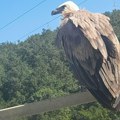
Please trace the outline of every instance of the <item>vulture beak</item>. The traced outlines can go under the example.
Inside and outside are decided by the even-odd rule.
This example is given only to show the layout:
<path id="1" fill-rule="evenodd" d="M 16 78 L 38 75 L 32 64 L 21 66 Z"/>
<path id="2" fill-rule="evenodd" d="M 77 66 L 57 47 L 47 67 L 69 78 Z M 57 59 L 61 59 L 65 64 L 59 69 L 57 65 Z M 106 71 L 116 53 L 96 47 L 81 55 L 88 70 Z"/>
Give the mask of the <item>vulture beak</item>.
<path id="1" fill-rule="evenodd" d="M 51 15 L 61 14 L 62 12 L 63 10 L 64 12 L 65 5 L 60 7 L 59 7 L 51 12 Z"/>
<path id="2" fill-rule="evenodd" d="M 51 15 L 61 14 L 60 13 L 60 11 L 56 9 L 57 10 L 53 10 L 51 13 Z"/>

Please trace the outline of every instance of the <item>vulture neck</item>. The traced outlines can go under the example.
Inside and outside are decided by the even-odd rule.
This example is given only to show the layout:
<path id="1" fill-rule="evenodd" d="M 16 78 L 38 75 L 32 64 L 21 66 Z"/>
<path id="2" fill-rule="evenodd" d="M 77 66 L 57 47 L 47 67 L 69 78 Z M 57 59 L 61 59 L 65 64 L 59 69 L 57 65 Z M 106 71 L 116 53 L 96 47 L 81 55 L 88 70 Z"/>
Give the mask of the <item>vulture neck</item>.
<path id="1" fill-rule="evenodd" d="M 64 12 L 62 13 L 63 19 L 68 18 L 77 11 L 67 11 L 69 12 Z"/>

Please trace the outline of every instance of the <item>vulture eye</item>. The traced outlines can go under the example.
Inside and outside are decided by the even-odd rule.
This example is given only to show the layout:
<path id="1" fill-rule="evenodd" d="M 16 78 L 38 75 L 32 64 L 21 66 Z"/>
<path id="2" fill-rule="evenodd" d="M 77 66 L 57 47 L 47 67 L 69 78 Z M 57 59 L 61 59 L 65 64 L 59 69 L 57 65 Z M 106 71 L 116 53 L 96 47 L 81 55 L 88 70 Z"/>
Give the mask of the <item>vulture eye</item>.
<path id="1" fill-rule="evenodd" d="M 58 8 L 56 9 L 60 10 L 64 10 L 66 6 L 67 5 L 64 5 Z"/>
<path id="2" fill-rule="evenodd" d="M 65 8 L 66 6 L 67 5 L 63 5 L 62 8 Z"/>

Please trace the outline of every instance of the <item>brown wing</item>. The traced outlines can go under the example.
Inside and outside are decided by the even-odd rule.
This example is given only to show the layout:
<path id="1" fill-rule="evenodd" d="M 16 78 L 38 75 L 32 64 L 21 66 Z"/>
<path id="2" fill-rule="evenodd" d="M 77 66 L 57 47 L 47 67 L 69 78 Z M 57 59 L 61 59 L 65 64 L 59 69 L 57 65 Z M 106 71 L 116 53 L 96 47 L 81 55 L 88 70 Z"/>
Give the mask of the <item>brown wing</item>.
<path id="1" fill-rule="evenodd" d="M 104 15 L 100 14 L 93 14 L 88 12 L 84 10 L 80 10 L 80 11 L 74 13 L 70 18 L 76 27 L 79 27 L 81 31 L 82 31 L 93 47 L 95 49 L 99 49 L 99 50 L 105 59 L 107 59 L 107 55 L 108 55 L 106 48 L 106 46 L 104 42 L 104 40 L 101 36 L 101 35 L 106 37 L 114 44 L 117 51 L 118 53 L 119 51 L 119 43 L 117 38 L 114 32 L 112 27 L 109 22 L 109 18 Z"/>
<path id="2" fill-rule="evenodd" d="M 80 82 L 87 86 L 87 87 L 91 92 L 98 100 L 101 103 L 106 106 L 111 108 L 114 100 L 120 95 L 120 90 L 119 65 L 119 43 L 117 38 L 115 35 L 107 17 L 103 15 L 99 14 L 92 14 L 85 11 L 80 11 L 70 16 L 69 20 L 64 24 L 63 25 L 60 29 L 57 36 L 57 41 L 61 40 L 66 54 L 75 74 Z"/>

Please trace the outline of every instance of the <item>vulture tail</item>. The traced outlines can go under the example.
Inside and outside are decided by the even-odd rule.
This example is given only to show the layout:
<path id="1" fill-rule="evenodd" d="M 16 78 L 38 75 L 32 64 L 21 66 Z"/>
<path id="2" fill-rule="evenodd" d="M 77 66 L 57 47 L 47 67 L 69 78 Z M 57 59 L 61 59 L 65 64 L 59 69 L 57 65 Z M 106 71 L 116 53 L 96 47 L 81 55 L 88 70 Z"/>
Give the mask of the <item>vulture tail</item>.
<path id="1" fill-rule="evenodd" d="M 114 102 L 113 106 L 117 111 L 120 111 L 120 95 L 115 101 L 115 104 Z"/>
<path id="2" fill-rule="evenodd" d="M 105 93 L 103 93 L 98 89 L 99 90 L 88 89 L 91 93 L 94 97 L 95 95 L 95 97 L 102 106 L 104 107 L 112 110 L 113 109 L 111 104 L 111 100 L 107 98 L 104 94 Z"/>

